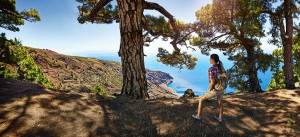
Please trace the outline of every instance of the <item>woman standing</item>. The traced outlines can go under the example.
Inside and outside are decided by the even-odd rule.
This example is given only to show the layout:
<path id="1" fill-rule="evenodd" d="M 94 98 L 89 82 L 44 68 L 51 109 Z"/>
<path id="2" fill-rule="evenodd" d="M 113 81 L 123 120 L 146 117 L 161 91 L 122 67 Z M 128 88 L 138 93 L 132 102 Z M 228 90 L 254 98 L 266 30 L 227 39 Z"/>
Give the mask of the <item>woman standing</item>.
<path id="1" fill-rule="evenodd" d="M 215 90 L 215 88 L 214 88 L 217 81 L 217 74 L 221 72 L 225 72 L 222 62 L 219 60 L 219 56 L 216 54 L 212 54 L 210 57 L 210 64 L 212 64 L 213 65 L 209 68 L 208 73 L 209 86 L 208 90 L 199 100 L 198 111 L 197 115 L 192 115 L 192 117 L 198 120 L 202 120 L 202 115 L 203 105 L 204 101 L 217 97 L 217 101 L 219 106 L 219 116 L 217 116 L 212 117 L 220 123 L 218 124 L 222 124 L 223 114 L 223 103 L 222 101 L 224 93 L 224 90 Z"/>

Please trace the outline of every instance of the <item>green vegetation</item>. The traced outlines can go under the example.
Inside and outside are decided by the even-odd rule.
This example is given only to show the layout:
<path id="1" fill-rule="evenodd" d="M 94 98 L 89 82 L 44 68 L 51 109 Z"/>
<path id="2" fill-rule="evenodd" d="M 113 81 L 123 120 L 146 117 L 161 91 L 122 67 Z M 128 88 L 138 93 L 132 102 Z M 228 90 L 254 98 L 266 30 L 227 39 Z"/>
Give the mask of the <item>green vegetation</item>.
<path id="1" fill-rule="evenodd" d="M 162 37 L 163 42 L 164 41 L 168 41 L 170 39 L 175 39 L 176 35 L 173 29 L 173 26 L 162 16 L 157 17 L 149 15 L 145 15 L 144 22 L 145 23 L 143 26 L 145 30 L 144 33 L 144 41 L 146 46 L 150 46 L 150 43 L 156 39 L 160 37 Z M 188 52 L 184 52 L 180 51 L 180 49 L 175 46 L 173 46 L 175 50 L 171 53 L 170 53 L 165 49 L 161 47 L 158 51 L 157 57 L 158 57 L 157 61 L 161 62 L 166 65 L 179 68 L 180 69 L 185 68 L 190 69 L 194 69 L 195 66 L 198 59 L 194 57 L 190 54 Z M 186 43 L 188 39 L 190 39 L 192 35 L 190 34 L 194 31 L 190 28 L 193 28 L 193 26 L 194 25 L 185 23 L 179 20 L 174 21 L 174 23 L 181 32 L 176 42 L 171 42 L 172 46 L 173 44 L 177 44 L 183 46 L 184 46 L 188 49 L 196 50 L 194 48 Z"/>
<path id="2" fill-rule="evenodd" d="M 28 10 L 30 11 L 25 10 L 18 12 L 16 8 L 16 0 L 1 0 L 0 5 L 0 27 L 14 32 L 19 31 L 19 28 L 16 26 L 24 25 L 25 20 L 30 22 L 34 22 L 42 20 L 41 19 L 37 10 L 33 9 Z"/>
<path id="3" fill-rule="evenodd" d="M 98 84 L 97 84 L 93 86 L 92 91 L 93 92 L 97 94 L 104 95 L 108 95 L 110 92 L 105 89 L 102 85 Z"/>
<path id="4" fill-rule="evenodd" d="M 283 49 L 281 48 L 274 50 L 272 54 L 273 55 L 275 59 L 272 62 L 271 70 L 274 72 L 272 76 L 272 80 L 271 80 L 269 85 L 267 89 L 269 91 L 285 88 L 285 78 L 283 70 L 283 66 L 284 62 L 283 57 Z M 299 82 L 300 80 L 300 33 L 298 33 L 293 39 L 292 53 L 293 59 L 292 57 L 293 67 L 294 82 Z"/>
<path id="5" fill-rule="evenodd" d="M 16 0 L 1 0 L 0 5 L 0 27 L 14 32 L 19 31 L 19 30 L 18 26 L 23 25 L 24 25 L 25 21 L 33 22 L 40 21 L 41 19 L 37 10 L 33 9 L 28 10 L 24 10 L 20 12 L 16 9 Z M 16 39 L 12 40 L 7 40 L 4 33 L 2 33 L 0 37 L 0 61 L 3 62 L 12 63 L 16 64 L 22 67 L 23 67 L 30 62 L 30 59 L 27 59 L 23 48 L 19 47 L 15 47 L 11 49 L 10 45 L 21 46 L 21 41 Z M 5 77 L 13 78 L 18 77 L 16 72 L 12 72 L 2 63 L 1 64 L 0 68 L 1 70 L 1 77 Z M 30 75 L 28 78 L 32 79 L 31 78 Z M 18 51 L 13 51 L 16 50 Z"/>
<path id="6" fill-rule="evenodd" d="M 18 77 L 18 73 L 14 72 L 11 72 L 5 65 L 1 63 L 0 66 L 0 77 L 3 78 L 8 78 L 17 79 Z"/>
<path id="7" fill-rule="evenodd" d="M 149 97 L 147 90 L 148 86 L 147 87 L 146 72 L 144 62 L 143 44 L 147 45 L 155 39 L 162 37 L 166 41 L 171 38 L 170 44 L 174 47 L 174 52 L 172 53 L 161 54 L 159 57 L 161 62 L 174 66 L 178 66 L 179 68 L 186 67 L 190 69 L 194 68 L 197 60 L 185 52 L 182 52 L 180 48 L 176 45 L 181 45 L 187 47 L 192 47 L 186 44 L 186 42 L 191 35 L 192 31 L 186 31 L 182 34 L 179 30 L 189 30 L 189 26 L 177 20 L 163 7 L 157 3 L 145 1 L 127 0 L 128 1 L 119 0 L 115 3 L 110 0 L 97 1 L 93 0 L 75 0 L 81 4 L 78 8 L 79 15 L 78 22 L 82 24 L 87 22 L 94 23 L 107 23 L 109 24 L 115 21 L 120 24 L 120 30 L 121 42 L 119 55 L 123 61 L 122 60 L 123 73 L 123 84 L 121 94 L 126 94 L 136 98 L 144 98 Z M 146 15 L 142 12 L 145 10 L 155 10 L 161 13 L 164 17 L 157 17 Z M 165 17 L 170 21 L 165 21 L 164 16 Z M 141 87 L 132 87 L 132 85 L 139 86 Z M 131 58 L 131 62 L 127 60 Z M 133 26 L 139 26 L 137 27 L 131 27 Z"/>
<path id="8" fill-rule="evenodd" d="M 37 84 L 40 84 L 46 87 L 52 87 L 52 85 L 45 77 L 42 70 L 35 63 L 31 56 L 27 54 L 27 53 L 24 47 L 22 47 L 21 41 L 16 39 L 12 40 L 7 40 L 4 33 L 2 33 L 0 39 L 0 77 L 5 78 L 14 78 L 16 79 L 30 81 Z M 0 3 L 0 27 L 14 32 L 19 31 L 18 26 L 23 25 L 25 21 L 33 22 L 40 21 L 41 19 L 37 10 L 31 8 L 29 11 L 25 10 L 20 12 L 17 11 L 16 6 L 16 0 L 2 0 Z"/>
<path id="9" fill-rule="evenodd" d="M 259 11 L 262 5 L 257 1 L 247 1 L 239 0 L 235 1 L 229 0 L 216 0 L 211 4 L 207 5 L 196 12 L 196 16 L 198 21 L 196 24 L 195 31 L 198 35 L 197 37 L 193 37 L 190 43 L 195 46 L 199 47 L 202 53 L 208 55 L 211 49 L 220 49 L 223 53 L 229 57 L 229 60 L 233 61 L 233 65 L 231 69 L 228 70 L 230 77 L 229 83 L 230 87 L 236 88 L 240 91 L 258 92 L 262 92 L 257 75 L 258 70 L 265 72 L 268 69 L 271 56 L 263 53 L 260 47 L 259 39 L 265 36 L 263 25 L 265 24 L 266 20 L 265 16 L 261 15 Z"/>
<path id="10" fill-rule="evenodd" d="M 214 0 L 212 4 L 209 4 L 196 12 L 196 16 L 199 21 L 195 23 L 197 27 L 192 28 L 198 35 L 198 37 L 193 37 L 190 43 L 193 45 L 198 46 L 203 54 L 209 55 L 210 49 L 219 49 L 233 62 L 233 66 L 228 71 L 230 78 L 229 83 L 230 87 L 236 88 L 240 91 L 258 92 L 262 92 L 260 85 L 260 80 L 257 76 L 258 71 L 264 72 L 269 69 L 272 64 L 273 66 L 273 70 L 275 72 L 269 91 L 277 88 L 285 88 L 294 89 L 294 82 L 297 82 L 297 78 L 299 74 L 297 60 L 298 51 L 294 51 L 292 56 L 291 46 L 293 29 L 297 30 L 299 33 L 299 26 L 293 24 L 293 18 L 297 18 L 298 13 L 297 5 L 300 1 L 289 0 L 285 0 L 281 2 L 277 1 L 264 1 L 254 0 L 250 1 L 244 0 L 238 0 L 234 1 L 230 0 Z M 266 36 L 266 34 L 270 35 L 272 39 L 269 42 L 270 44 L 279 45 L 284 49 L 274 51 L 273 56 L 268 54 L 264 53 L 260 47 L 261 45 L 260 39 Z M 268 21 L 270 21 L 271 27 L 269 31 L 264 25 Z M 278 69 L 280 63 L 283 64 L 284 70 Z M 276 54 L 281 54 L 280 55 L 280 62 L 278 62 L 278 55 L 276 60 Z M 294 44 L 299 43 L 300 42 L 294 40 Z M 277 60 L 277 68 L 275 63 Z M 297 49 L 297 46 L 292 47 Z"/>
<path id="11" fill-rule="evenodd" d="M 229 82 L 230 87 L 236 88 L 240 91 L 259 92 L 263 92 L 260 85 L 260 80 L 258 77 L 258 71 L 264 72 L 269 69 L 273 56 L 262 52 L 260 39 L 268 34 L 274 39 L 281 38 L 281 43 L 284 48 L 284 64 L 285 88 L 293 89 L 295 80 L 291 74 L 293 73 L 291 58 L 291 46 L 293 27 L 297 28 L 293 21 L 294 15 L 299 14 L 297 5 L 300 1 L 290 0 L 279 1 L 275 0 L 270 1 L 252 0 L 216 0 L 202 8 L 196 12 L 197 22 L 195 23 L 187 24 L 173 18 L 171 14 L 159 4 L 145 1 L 142 2 L 132 1 L 125 2 L 118 0 L 117 5 L 113 6 L 110 0 L 99 1 L 81 0 L 76 0 L 83 5 L 78 7 L 79 13 L 78 21 L 81 23 L 89 22 L 94 23 L 112 23 L 114 20 L 122 26 L 127 27 L 124 22 L 134 21 L 135 25 L 140 26 L 144 29 L 136 31 L 142 31 L 145 45 L 150 47 L 149 43 L 158 38 L 161 38 L 166 41 L 171 40 L 170 44 L 174 47 L 174 51 L 170 53 L 163 48 L 159 49 L 158 57 L 158 61 L 173 67 L 193 69 L 196 64 L 197 59 L 182 51 L 177 45 L 185 46 L 188 48 L 194 49 L 195 48 L 185 43 L 189 40 L 191 45 L 199 47 L 202 53 L 208 55 L 211 49 L 219 49 L 235 63 L 228 71 L 231 78 Z M 116 11 L 125 11 L 128 3 L 134 4 L 132 6 L 143 7 L 142 10 L 156 10 L 164 16 L 156 17 L 149 15 L 143 15 L 140 20 L 140 14 L 132 16 L 138 18 L 132 18 L 125 13 Z M 125 59 L 134 55 L 127 54 L 128 48 L 120 54 L 121 58 Z M 126 71 L 139 76 L 143 75 L 143 69 L 136 69 L 142 72 L 131 72 L 131 70 Z M 264 26 L 268 20 L 271 24 L 270 32 L 266 33 L 268 28 Z M 123 76 L 125 83 L 133 83 L 131 79 L 127 80 L 127 73 Z M 126 85 L 121 91 L 131 95 L 127 89 L 132 89 Z M 121 42 L 120 50 L 127 46 L 122 44 L 127 42 Z M 140 44 L 136 44 L 130 48 L 138 48 Z M 143 58 L 141 58 L 137 64 L 143 64 Z M 145 85 L 142 77 L 139 85 Z M 198 37 L 192 37 L 192 33 L 198 34 Z M 132 15 L 138 10 L 135 8 Z M 123 66 L 131 65 L 133 64 L 123 64 Z M 165 21 L 165 17 L 170 20 Z M 121 28 L 121 35 L 123 38 L 122 30 Z M 136 6 L 140 4 L 144 6 Z M 135 38 L 140 40 L 140 37 Z"/>
<path id="12" fill-rule="evenodd" d="M 284 77 L 285 88 L 290 89 L 294 89 L 295 87 L 295 81 L 293 69 L 292 54 L 292 47 L 293 43 L 294 31 L 295 30 L 299 32 L 299 25 L 295 25 L 297 21 L 293 21 L 299 19 L 299 8 L 300 1 L 298 0 L 287 0 L 281 1 L 282 3 L 278 6 L 280 2 L 276 0 L 271 0 L 273 1 L 259 1 L 261 2 L 263 6 L 261 9 L 261 13 L 263 13 L 269 16 L 269 20 L 271 23 L 271 30 L 267 33 L 271 34 L 272 38 L 273 39 L 269 42 L 275 45 L 279 45 L 283 47 L 283 57 L 284 63 L 283 67 Z"/>
<path id="13" fill-rule="evenodd" d="M 300 1 L 292 0 L 277 1 L 243 0 L 215 0 L 210 4 L 203 7 L 196 12 L 197 22 L 188 24 L 176 19 L 167 11 L 163 7 L 156 3 L 145 1 L 140 2 L 129 0 L 131 2 L 126 2 L 119 0 L 115 4 L 109 0 L 98 1 L 94 0 L 75 0 L 83 5 L 78 6 L 79 15 L 78 19 L 79 23 L 112 23 L 115 21 L 124 28 L 128 27 L 125 22 L 129 22 L 139 27 L 137 31 L 130 27 L 121 31 L 121 50 L 120 55 L 122 59 L 128 59 L 129 56 L 134 56 L 130 50 L 142 51 L 140 48 L 143 43 L 147 46 L 156 39 L 161 38 L 165 41 L 171 41 L 174 51 L 169 53 L 165 49 L 161 48 L 157 56 L 159 61 L 173 67 L 193 69 L 196 65 L 197 59 L 186 52 L 182 52 L 178 45 L 184 46 L 188 49 L 200 48 L 202 54 L 208 55 L 211 49 L 219 49 L 233 62 L 233 66 L 227 71 L 230 76 L 229 85 L 239 91 L 262 92 L 260 85 L 260 80 L 257 76 L 258 71 L 264 72 L 270 68 L 274 73 L 267 90 L 273 90 L 283 88 L 294 89 L 294 82 L 298 82 L 300 78 L 300 65 L 299 61 L 300 57 L 299 34 L 293 33 L 300 30 L 293 20 L 298 18 L 299 5 Z M 13 78 L 30 81 L 49 87 L 52 85 L 44 76 L 41 68 L 36 65 L 32 57 L 28 55 L 20 40 L 6 40 L 5 34 L 1 34 L 0 41 L 0 76 L 4 78 Z M 0 27 L 14 32 L 19 31 L 19 26 L 24 25 L 25 21 L 34 22 L 41 20 L 38 11 L 34 9 L 19 11 L 16 8 L 16 0 L 2 0 L 0 3 Z M 122 92 L 123 93 L 143 98 L 147 96 L 146 91 L 147 89 L 145 77 L 144 57 L 141 52 L 139 58 L 134 65 L 126 60 L 122 62 L 124 72 L 131 72 L 123 74 L 124 83 L 129 83 L 123 87 Z M 61 81 L 68 80 L 79 83 L 83 81 L 83 76 L 79 76 L 80 71 L 76 71 L 76 62 L 72 57 L 59 58 L 59 59 L 52 57 L 48 63 L 57 68 L 64 66 L 65 71 L 67 74 L 56 74 Z M 88 74 L 92 80 L 87 82 L 101 83 L 106 87 L 104 88 L 113 86 L 122 87 L 120 76 L 106 73 L 115 71 L 101 66 L 99 70 L 104 71 Z M 275 45 L 279 45 L 280 49 L 275 50 L 272 55 L 265 54 L 261 48 L 260 38 L 270 35 L 273 39 L 268 42 Z M 164 16 L 157 17 L 143 14 L 136 15 L 139 7 L 141 11 L 148 10 L 156 10 Z M 141 43 L 132 43 L 136 46 L 127 47 L 130 43 L 126 43 L 124 35 L 128 29 L 131 29 L 128 35 Z M 140 83 L 142 91 L 129 91 L 130 87 L 134 83 Z M 132 12 L 118 12 L 127 10 L 128 3 L 136 7 Z M 265 25 L 266 22 L 270 22 L 271 26 L 268 33 Z M 88 64 L 87 69 L 95 68 L 94 64 Z M 134 35 L 134 31 L 144 35 Z M 135 79 L 129 79 L 130 75 L 134 75 Z M 130 65 L 137 69 L 128 69 Z M 185 43 L 189 40 L 191 45 Z M 145 42 L 140 42 L 142 38 Z M 55 84 L 57 86 L 62 84 Z"/>
<path id="14" fill-rule="evenodd" d="M 1 39 L 2 41 L 1 46 L 0 44 L 1 49 L 5 49 L 4 56 L 0 58 L 1 65 L 0 68 L 0 77 L 3 78 L 12 78 L 22 80 L 30 81 L 36 84 L 38 84 L 42 85 L 46 87 L 52 87 L 52 85 L 47 79 L 44 75 L 42 69 L 38 67 L 31 56 L 27 53 L 26 49 L 22 46 L 21 41 L 17 40 L 18 39 L 10 40 L 5 40 L 5 35 L 2 35 Z M 9 67 L 11 68 L 13 69 L 9 69 Z"/>

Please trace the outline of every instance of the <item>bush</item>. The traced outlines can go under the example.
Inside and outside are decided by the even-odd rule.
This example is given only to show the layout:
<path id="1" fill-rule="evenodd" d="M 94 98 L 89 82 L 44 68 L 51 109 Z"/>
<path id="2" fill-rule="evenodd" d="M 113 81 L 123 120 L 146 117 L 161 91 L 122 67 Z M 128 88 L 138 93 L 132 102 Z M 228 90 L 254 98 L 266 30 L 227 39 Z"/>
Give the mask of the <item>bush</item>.
<path id="1" fill-rule="evenodd" d="M 98 84 L 97 84 L 93 86 L 92 91 L 93 92 L 97 94 L 104 95 L 108 95 L 109 93 L 110 92 L 106 90 L 102 85 Z"/>
<path id="2" fill-rule="evenodd" d="M 0 62 L 5 62 L 3 63 L 9 64 L 15 67 L 16 71 L 12 72 L 8 69 L 6 65 L 1 65 L 0 68 L 0 77 L 3 78 L 11 78 L 20 80 L 24 80 L 33 82 L 33 83 L 42 85 L 48 88 L 53 88 L 52 83 L 48 81 L 48 79 L 44 76 L 43 71 L 34 61 L 32 57 L 27 53 L 26 49 L 22 46 L 21 45 L 21 41 L 20 41 L 16 39 L 14 41 L 10 41 L 6 40 L 1 47 L 4 47 L 5 51 L 4 57 L 0 57 Z"/>
<path id="3" fill-rule="evenodd" d="M 33 83 L 42 85 L 51 89 L 52 85 L 43 74 L 43 70 L 39 67 L 38 67 L 31 56 L 27 54 L 26 49 L 23 47 L 19 46 L 17 47 L 13 47 L 13 52 L 12 56 L 14 60 L 14 62 L 18 67 L 18 72 L 20 76 L 19 79 L 22 80 L 27 80 L 33 82 Z"/>
<path id="4" fill-rule="evenodd" d="M 7 67 L 1 64 L 0 69 L 0 78 L 8 78 L 17 79 L 18 78 L 18 74 L 10 71 L 11 70 L 7 69 Z"/>

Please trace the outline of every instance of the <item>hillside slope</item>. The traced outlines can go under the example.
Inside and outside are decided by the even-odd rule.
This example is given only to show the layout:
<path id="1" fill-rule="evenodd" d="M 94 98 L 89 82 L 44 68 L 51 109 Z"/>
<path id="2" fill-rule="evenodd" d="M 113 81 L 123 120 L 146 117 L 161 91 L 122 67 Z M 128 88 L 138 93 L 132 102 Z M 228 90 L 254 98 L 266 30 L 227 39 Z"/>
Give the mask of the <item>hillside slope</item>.
<path id="1" fill-rule="evenodd" d="M 50 50 L 37 49 L 26 47 L 29 53 L 37 64 L 39 66 L 43 69 L 45 75 L 49 81 L 53 83 L 54 87 L 57 89 L 66 91 L 87 92 L 91 92 L 92 87 L 97 84 L 101 84 L 109 91 L 113 93 L 120 93 L 122 86 L 122 69 L 120 63 L 117 62 L 100 60 L 95 58 L 91 58 L 72 56 L 63 55 Z M 171 89 L 166 88 L 165 84 L 166 84 L 173 79 L 169 74 L 159 71 L 147 70 L 148 90 L 151 98 L 163 97 L 174 98 L 179 98 Z"/>
<path id="2" fill-rule="evenodd" d="M 225 95 L 224 100 L 224 123 L 221 127 L 211 118 L 217 111 L 217 106 L 216 101 L 212 101 L 205 103 L 203 124 L 192 119 L 191 115 L 195 114 L 198 102 L 197 98 L 185 99 L 168 99 L 164 98 L 147 100 L 133 100 L 125 96 L 111 96 L 105 97 L 98 95 L 87 93 L 81 93 L 59 92 L 54 90 L 46 89 L 40 86 L 20 81 L 5 79 L 0 79 L 0 136 L 7 137 L 13 137 L 17 136 L 26 137 L 32 136 L 55 137 L 83 137 L 106 136 L 193 136 L 255 136 L 296 136 L 300 134 L 300 125 L 299 121 L 300 113 L 300 90 L 281 90 L 259 94 L 242 93 L 229 95 Z"/>

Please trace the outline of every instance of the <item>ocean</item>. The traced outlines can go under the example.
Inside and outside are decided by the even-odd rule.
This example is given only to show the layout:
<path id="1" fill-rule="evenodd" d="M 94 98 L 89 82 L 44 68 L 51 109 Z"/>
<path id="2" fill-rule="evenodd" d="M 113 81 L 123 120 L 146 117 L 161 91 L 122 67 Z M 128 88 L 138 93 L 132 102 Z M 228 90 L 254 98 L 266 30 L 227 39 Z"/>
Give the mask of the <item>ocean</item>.
<path id="1" fill-rule="evenodd" d="M 208 79 L 208 70 L 211 65 L 209 62 L 209 56 L 201 55 L 203 54 L 197 53 L 199 54 L 194 54 L 192 55 L 198 58 L 197 64 L 195 68 L 191 70 L 185 69 L 179 70 L 178 68 L 172 67 L 165 65 L 160 62 L 157 61 L 156 55 L 149 55 L 145 57 L 145 67 L 148 69 L 166 72 L 166 73 L 170 74 L 173 78 L 173 82 L 169 83 L 167 86 L 175 90 L 177 94 L 181 95 L 182 94 L 188 89 L 192 89 L 195 93 L 196 94 L 200 96 L 204 94 L 207 90 L 209 86 Z M 267 71 L 264 73 L 259 71 L 258 74 L 259 79 L 261 79 L 261 83 L 260 83 L 263 90 L 266 90 L 271 79 L 272 72 L 271 71 Z M 116 54 L 94 54 L 92 55 L 88 55 L 89 57 L 93 57 L 104 60 L 110 60 L 120 62 L 120 57 Z M 231 68 L 233 63 L 227 59 L 229 57 L 224 56 L 221 54 L 219 54 L 220 58 L 224 65 L 225 69 L 227 69 Z M 228 87 L 225 92 L 226 93 L 234 92 L 237 90 L 236 89 Z"/>

